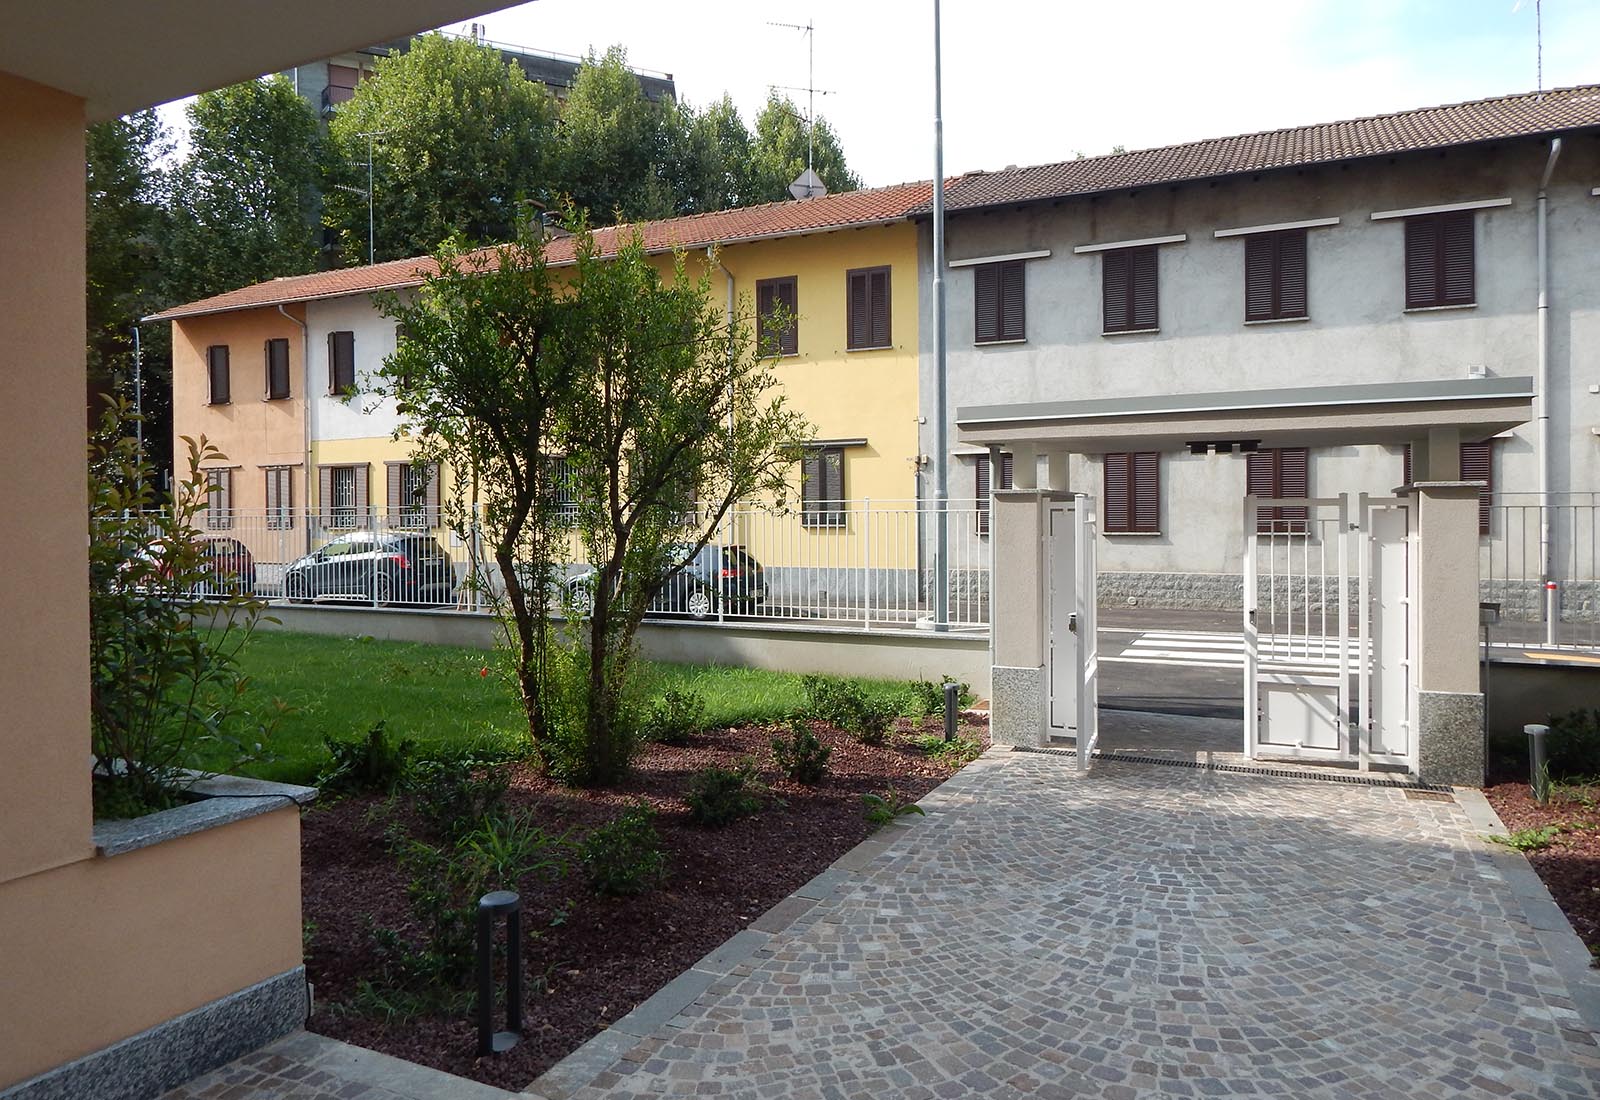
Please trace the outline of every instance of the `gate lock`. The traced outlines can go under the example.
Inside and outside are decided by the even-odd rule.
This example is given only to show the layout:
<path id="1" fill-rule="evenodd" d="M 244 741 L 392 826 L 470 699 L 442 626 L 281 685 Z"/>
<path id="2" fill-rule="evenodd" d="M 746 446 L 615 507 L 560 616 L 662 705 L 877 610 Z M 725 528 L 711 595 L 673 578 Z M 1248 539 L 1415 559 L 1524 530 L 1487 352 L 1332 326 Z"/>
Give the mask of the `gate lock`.
<path id="1" fill-rule="evenodd" d="M 1076 612 L 1069 613 L 1067 627 L 1068 631 L 1072 633 L 1077 633 L 1078 629 L 1078 616 Z"/>

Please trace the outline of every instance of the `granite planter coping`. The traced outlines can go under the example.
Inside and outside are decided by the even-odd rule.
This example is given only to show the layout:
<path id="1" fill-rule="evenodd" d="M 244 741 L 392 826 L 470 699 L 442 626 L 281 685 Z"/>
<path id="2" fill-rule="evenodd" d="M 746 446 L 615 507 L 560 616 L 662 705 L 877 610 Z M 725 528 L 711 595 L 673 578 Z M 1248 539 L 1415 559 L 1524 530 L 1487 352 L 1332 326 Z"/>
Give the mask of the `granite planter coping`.
<path id="1" fill-rule="evenodd" d="M 187 789 L 187 795 L 196 800 L 183 805 L 137 818 L 96 822 L 92 830 L 98 857 L 113 857 L 195 833 L 219 827 L 280 809 L 289 804 L 303 807 L 317 797 L 317 788 L 230 775 L 214 775 L 197 779 Z"/>

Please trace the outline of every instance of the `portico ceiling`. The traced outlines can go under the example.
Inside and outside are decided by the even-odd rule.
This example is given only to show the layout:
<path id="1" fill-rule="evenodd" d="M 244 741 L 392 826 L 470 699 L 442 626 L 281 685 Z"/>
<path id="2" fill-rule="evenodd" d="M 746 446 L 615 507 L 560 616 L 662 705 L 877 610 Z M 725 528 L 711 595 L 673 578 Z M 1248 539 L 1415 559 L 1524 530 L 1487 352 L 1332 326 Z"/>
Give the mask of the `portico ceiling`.
<path id="1" fill-rule="evenodd" d="M 138 3 L 97 0 L 0 0 L 0 71 L 83 98 L 91 123 L 388 39 L 444 25 L 508 6 L 507 0 L 279 0 L 240 3 L 223 0 L 148 0 Z"/>
<path id="2" fill-rule="evenodd" d="M 1526 422 L 1532 417 L 1533 380 L 1529 377 L 1493 377 L 1145 396 L 958 408 L 956 419 L 960 442 L 980 446 L 1033 446 L 1041 450 L 1090 454 L 1142 450 L 1179 450 L 1194 442 L 1255 442 L 1263 446 L 1312 446 L 1407 443 L 1427 435 L 1429 428 L 1457 428 L 1465 442 L 1484 439 Z"/>

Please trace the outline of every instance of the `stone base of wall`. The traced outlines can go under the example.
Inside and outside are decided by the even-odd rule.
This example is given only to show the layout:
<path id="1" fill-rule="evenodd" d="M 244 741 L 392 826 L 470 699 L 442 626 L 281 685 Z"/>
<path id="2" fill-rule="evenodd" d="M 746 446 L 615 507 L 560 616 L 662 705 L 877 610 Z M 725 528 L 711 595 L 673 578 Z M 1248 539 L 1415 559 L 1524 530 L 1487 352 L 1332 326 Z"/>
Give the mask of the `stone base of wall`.
<path id="1" fill-rule="evenodd" d="M 1475 787 L 1483 786 L 1485 759 L 1483 723 L 1484 697 L 1479 693 L 1463 693 L 1418 691 L 1418 760 L 1420 777 L 1426 782 Z"/>
<path id="2" fill-rule="evenodd" d="M 1046 676 L 1043 667 L 996 666 L 991 669 L 991 738 L 994 743 L 1035 746 L 1045 743 L 1043 717 L 1046 712 Z"/>
<path id="3" fill-rule="evenodd" d="M 193 1010 L 112 1045 L 0 1091 L 0 1100 L 76 1100 L 92 1096 L 96 1100 L 147 1100 L 271 1042 L 302 1026 L 307 1014 L 307 993 L 304 967 L 297 967 Z"/>

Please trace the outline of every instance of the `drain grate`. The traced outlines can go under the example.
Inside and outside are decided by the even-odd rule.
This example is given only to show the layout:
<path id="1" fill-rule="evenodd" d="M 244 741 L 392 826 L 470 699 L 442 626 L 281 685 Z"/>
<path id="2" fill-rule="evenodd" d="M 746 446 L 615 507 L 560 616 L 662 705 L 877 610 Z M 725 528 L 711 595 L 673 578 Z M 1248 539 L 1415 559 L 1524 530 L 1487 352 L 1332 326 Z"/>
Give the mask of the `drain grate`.
<path id="1" fill-rule="evenodd" d="M 1408 788 L 1403 791 L 1406 798 L 1418 801 L 1426 801 L 1452 803 L 1456 801 L 1451 793 L 1441 790 Z"/>
<path id="2" fill-rule="evenodd" d="M 1419 780 L 1385 778 L 1369 775 L 1348 775 L 1299 771 L 1261 766 L 1185 760 L 1134 754 L 1097 752 L 1091 758 L 1098 761 L 1134 763 L 1236 774 L 1255 775 L 1299 780 L 1402 789 L 1408 793 L 1443 795 L 1442 800 L 1454 801 L 1448 786 L 1426 783 Z M 1011 751 L 1077 758 L 1076 749 L 1017 745 Z"/>

